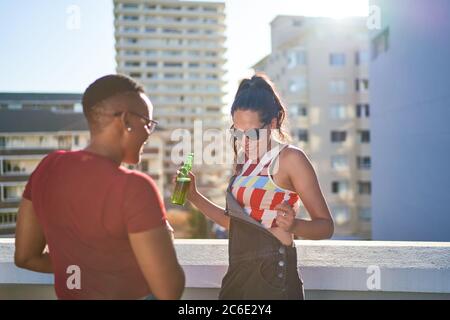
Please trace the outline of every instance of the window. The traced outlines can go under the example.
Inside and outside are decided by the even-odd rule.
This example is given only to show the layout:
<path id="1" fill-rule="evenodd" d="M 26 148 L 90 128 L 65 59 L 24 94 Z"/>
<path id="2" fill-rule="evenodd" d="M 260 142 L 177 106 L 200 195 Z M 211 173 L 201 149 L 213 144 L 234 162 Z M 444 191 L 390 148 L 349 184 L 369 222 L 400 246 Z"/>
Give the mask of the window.
<path id="1" fill-rule="evenodd" d="M 171 50 L 167 51 L 163 51 L 163 55 L 170 56 L 180 56 L 184 53 L 181 51 L 174 50 Z"/>
<path id="2" fill-rule="evenodd" d="M 139 20 L 139 17 L 135 15 L 125 15 L 123 18 L 123 20 L 128 21 L 135 21 Z"/>
<path id="3" fill-rule="evenodd" d="M 125 55 L 135 56 L 140 54 L 141 53 L 137 50 L 126 50 L 125 53 Z"/>
<path id="4" fill-rule="evenodd" d="M 146 66 L 149 67 L 157 67 L 157 62 L 155 61 L 147 61 Z"/>
<path id="5" fill-rule="evenodd" d="M 306 105 L 304 104 L 292 104 L 288 109 L 289 115 L 295 117 L 299 116 L 303 117 L 307 117 L 308 115 L 308 109 Z"/>
<path id="6" fill-rule="evenodd" d="M 360 143 L 370 143 L 370 131 L 368 130 L 358 130 L 357 135 L 358 133 L 358 139 Z"/>
<path id="7" fill-rule="evenodd" d="M 200 79 L 201 77 L 202 76 L 198 73 L 189 73 L 188 76 L 189 79 Z"/>
<path id="8" fill-rule="evenodd" d="M 292 92 L 301 92 L 305 90 L 306 86 L 306 78 L 303 76 L 298 76 L 300 77 L 295 77 L 295 78 L 290 80 L 289 85 L 289 91 Z"/>
<path id="9" fill-rule="evenodd" d="M 347 89 L 347 85 L 345 80 L 331 80 L 329 84 L 329 92 L 333 94 L 345 94 Z"/>
<path id="10" fill-rule="evenodd" d="M 371 208 L 369 207 L 360 207 L 359 210 L 358 215 L 360 220 L 366 222 L 370 222 L 371 220 Z"/>
<path id="11" fill-rule="evenodd" d="M 333 119 L 345 119 L 348 117 L 347 106 L 339 104 L 332 104 L 330 107 L 330 117 Z"/>
<path id="12" fill-rule="evenodd" d="M 19 201 L 22 195 L 25 188 L 25 185 L 18 185 L 16 186 L 3 186 L 3 197 L 4 201 L 13 202 Z"/>
<path id="13" fill-rule="evenodd" d="M 79 145 L 79 136 L 75 135 L 77 136 L 74 136 L 74 145 L 77 146 Z"/>
<path id="14" fill-rule="evenodd" d="M 140 168 L 142 172 L 148 172 L 149 170 L 149 164 L 148 160 L 143 160 L 142 162 L 141 160 L 140 167 L 142 168 Z"/>
<path id="15" fill-rule="evenodd" d="M 6 138 L 4 137 L 0 137 L 0 148 L 4 148 L 6 145 Z"/>
<path id="16" fill-rule="evenodd" d="M 156 33 L 157 31 L 157 29 L 153 27 L 146 27 L 145 30 L 146 33 Z"/>
<path id="17" fill-rule="evenodd" d="M 146 50 L 145 52 L 146 56 L 155 56 L 159 53 L 157 51 L 153 50 Z"/>
<path id="18" fill-rule="evenodd" d="M 298 129 L 297 132 L 297 137 L 300 142 L 308 142 L 308 130 L 302 129 Z"/>
<path id="19" fill-rule="evenodd" d="M 165 62 L 164 65 L 164 67 L 182 67 L 182 63 L 180 62 Z"/>
<path id="20" fill-rule="evenodd" d="M 336 155 L 331 157 L 331 165 L 332 169 L 339 171 L 348 169 L 349 168 L 348 157 L 343 155 Z"/>
<path id="21" fill-rule="evenodd" d="M 201 54 L 201 52 L 196 50 L 190 50 L 189 52 L 188 50 L 188 55 L 194 57 L 199 57 Z"/>
<path id="22" fill-rule="evenodd" d="M 355 90 L 358 92 L 363 92 L 368 91 L 369 87 L 369 80 L 367 79 L 356 79 L 355 82 Z"/>
<path id="23" fill-rule="evenodd" d="M 125 64 L 126 67 L 138 67 L 140 66 L 140 62 L 138 61 L 126 61 Z"/>
<path id="24" fill-rule="evenodd" d="M 0 212 L 0 225 L 2 224 L 6 225 L 8 224 L 12 224 L 16 223 L 17 217 L 17 212 Z"/>
<path id="25" fill-rule="evenodd" d="M 181 7 L 179 6 L 173 6 L 163 5 L 162 8 L 162 10 L 173 11 L 177 11 L 181 10 Z"/>
<path id="26" fill-rule="evenodd" d="M 203 11 L 208 12 L 217 12 L 217 8 L 213 7 L 203 7 Z"/>
<path id="27" fill-rule="evenodd" d="M 367 170 L 371 169 L 371 157 L 369 156 L 357 156 L 357 165 L 358 169 L 363 170 Z"/>
<path id="28" fill-rule="evenodd" d="M 329 62 L 331 66 L 344 66 L 346 61 L 344 53 L 331 53 L 329 56 Z"/>
<path id="29" fill-rule="evenodd" d="M 346 141 L 347 133 L 346 131 L 331 131 L 331 142 L 336 143 L 342 143 Z"/>
<path id="30" fill-rule="evenodd" d="M 372 60 L 374 60 L 383 53 L 386 52 L 389 48 L 389 29 L 387 28 L 384 30 L 372 40 L 371 45 L 372 56 Z"/>
<path id="31" fill-rule="evenodd" d="M 355 65 L 367 65 L 369 60 L 369 56 L 368 51 L 362 50 L 364 51 L 357 51 L 355 54 Z"/>
<path id="32" fill-rule="evenodd" d="M 125 39 L 126 43 L 130 44 L 134 44 L 138 43 L 138 39 L 136 38 L 127 38 Z"/>
<path id="33" fill-rule="evenodd" d="M 128 33 L 139 32 L 139 28 L 138 27 L 134 27 L 126 26 L 128 27 L 124 27 L 124 32 Z"/>
<path id="34" fill-rule="evenodd" d="M 179 73 L 165 73 L 164 76 L 165 79 L 181 79 L 183 78 L 183 74 Z"/>
<path id="35" fill-rule="evenodd" d="M 136 9 L 138 8 L 138 4 L 136 3 L 124 3 L 123 5 L 122 3 L 122 8 L 127 9 Z"/>
<path id="36" fill-rule="evenodd" d="M 350 210 L 348 207 L 344 206 L 337 206 L 332 208 L 332 214 L 334 218 L 334 220 L 338 226 L 342 226 L 348 223 L 351 219 L 351 215 Z"/>
<path id="37" fill-rule="evenodd" d="M 209 80 L 214 80 L 218 79 L 218 76 L 215 74 L 206 74 L 205 78 Z"/>
<path id="38" fill-rule="evenodd" d="M 356 114 L 357 118 L 368 118 L 370 115 L 370 109 L 369 104 L 357 104 L 356 107 Z"/>
<path id="39" fill-rule="evenodd" d="M 181 34 L 182 32 L 181 30 L 177 29 L 173 29 L 165 28 L 164 30 L 163 28 L 163 33 L 174 34 Z"/>
<path id="40" fill-rule="evenodd" d="M 371 182 L 369 181 L 358 181 L 358 191 L 360 195 L 370 195 L 371 193 Z"/>
<path id="41" fill-rule="evenodd" d="M 344 195 L 348 193 L 349 191 L 349 182 L 347 181 L 333 181 L 332 184 L 332 192 L 333 194 Z"/>
<path id="42" fill-rule="evenodd" d="M 304 65 L 306 64 L 306 52 L 302 49 L 298 49 L 288 53 L 288 64 L 287 66 L 289 69 L 294 68 L 297 66 Z"/>
<path id="43" fill-rule="evenodd" d="M 141 78 L 142 74 L 138 72 L 131 72 L 129 75 L 130 77 L 135 78 Z"/>

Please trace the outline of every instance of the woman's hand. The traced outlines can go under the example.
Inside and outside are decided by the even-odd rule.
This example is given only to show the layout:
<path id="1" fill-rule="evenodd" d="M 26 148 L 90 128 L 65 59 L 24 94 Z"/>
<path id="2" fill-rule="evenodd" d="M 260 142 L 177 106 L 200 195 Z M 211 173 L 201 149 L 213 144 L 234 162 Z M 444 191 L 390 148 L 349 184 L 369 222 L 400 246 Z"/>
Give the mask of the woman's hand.
<path id="1" fill-rule="evenodd" d="M 295 224 L 295 219 L 296 213 L 292 207 L 286 201 L 282 203 L 281 203 L 275 207 L 275 210 L 277 210 L 277 215 L 276 222 L 279 227 L 285 231 L 291 233 L 293 233 L 293 229 Z"/>
<path id="2" fill-rule="evenodd" d="M 192 202 L 199 193 L 197 189 L 196 182 L 196 178 L 194 174 L 193 174 L 191 170 L 189 173 L 189 178 L 191 179 L 187 195 L 187 199 Z M 177 172 L 172 178 L 172 182 L 175 186 L 176 182 L 176 179 L 178 175 L 180 172 L 178 169 Z"/>

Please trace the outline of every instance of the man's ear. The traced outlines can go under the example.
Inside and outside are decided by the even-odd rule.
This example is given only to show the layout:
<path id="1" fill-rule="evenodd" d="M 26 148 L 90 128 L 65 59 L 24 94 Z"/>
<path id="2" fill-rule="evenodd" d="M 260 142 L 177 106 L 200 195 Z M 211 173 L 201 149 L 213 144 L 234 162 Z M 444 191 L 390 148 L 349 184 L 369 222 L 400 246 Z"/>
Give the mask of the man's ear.
<path id="1" fill-rule="evenodd" d="M 129 126 L 130 128 L 129 113 L 127 112 L 123 112 L 120 118 L 121 118 L 121 121 L 125 129 L 126 130 Z"/>

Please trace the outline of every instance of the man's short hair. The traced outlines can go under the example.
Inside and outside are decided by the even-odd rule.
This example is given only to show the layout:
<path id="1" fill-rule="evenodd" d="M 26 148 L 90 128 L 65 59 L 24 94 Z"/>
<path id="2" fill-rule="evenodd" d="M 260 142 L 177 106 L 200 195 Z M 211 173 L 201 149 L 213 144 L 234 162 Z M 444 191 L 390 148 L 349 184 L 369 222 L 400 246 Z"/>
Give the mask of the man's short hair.
<path id="1" fill-rule="evenodd" d="M 95 114 L 98 106 L 105 100 L 113 96 L 123 93 L 129 92 L 142 93 L 144 92 L 144 88 L 134 80 L 126 75 L 118 74 L 110 74 L 102 77 L 94 81 L 85 91 L 82 99 L 83 111 L 88 121 L 93 125 L 96 120 Z"/>

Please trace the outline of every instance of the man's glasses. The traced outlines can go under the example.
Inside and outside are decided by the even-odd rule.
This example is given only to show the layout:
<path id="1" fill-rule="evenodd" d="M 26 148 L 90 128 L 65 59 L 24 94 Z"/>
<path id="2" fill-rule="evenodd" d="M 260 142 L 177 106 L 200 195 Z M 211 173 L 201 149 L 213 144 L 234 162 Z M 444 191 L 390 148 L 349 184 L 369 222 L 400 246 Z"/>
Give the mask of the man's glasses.
<path id="1" fill-rule="evenodd" d="M 262 126 L 263 127 L 249 129 L 245 131 L 237 129 L 233 125 L 230 130 L 232 137 L 233 137 L 238 140 L 242 140 L 244 136 L 248 138 L 250 140 L 256 141 L 260 139 L 261 135 L 261 131 L 266 127 L 266 124 Z"/>
<path id="2" fill-rule="evenodd" d="M 145 121 L 145 126 L 149 131 L 150 135 L 154 131 L 158 123 L 159 122 L 148 118 L 145 116 L 141 115 L 141 114 L 130 111 L 120 111 L 115 113 L 114 112 L 113 116 L 119 116 L 123 114 L 125 112 L 127 112 L 140 118 Z"/>

